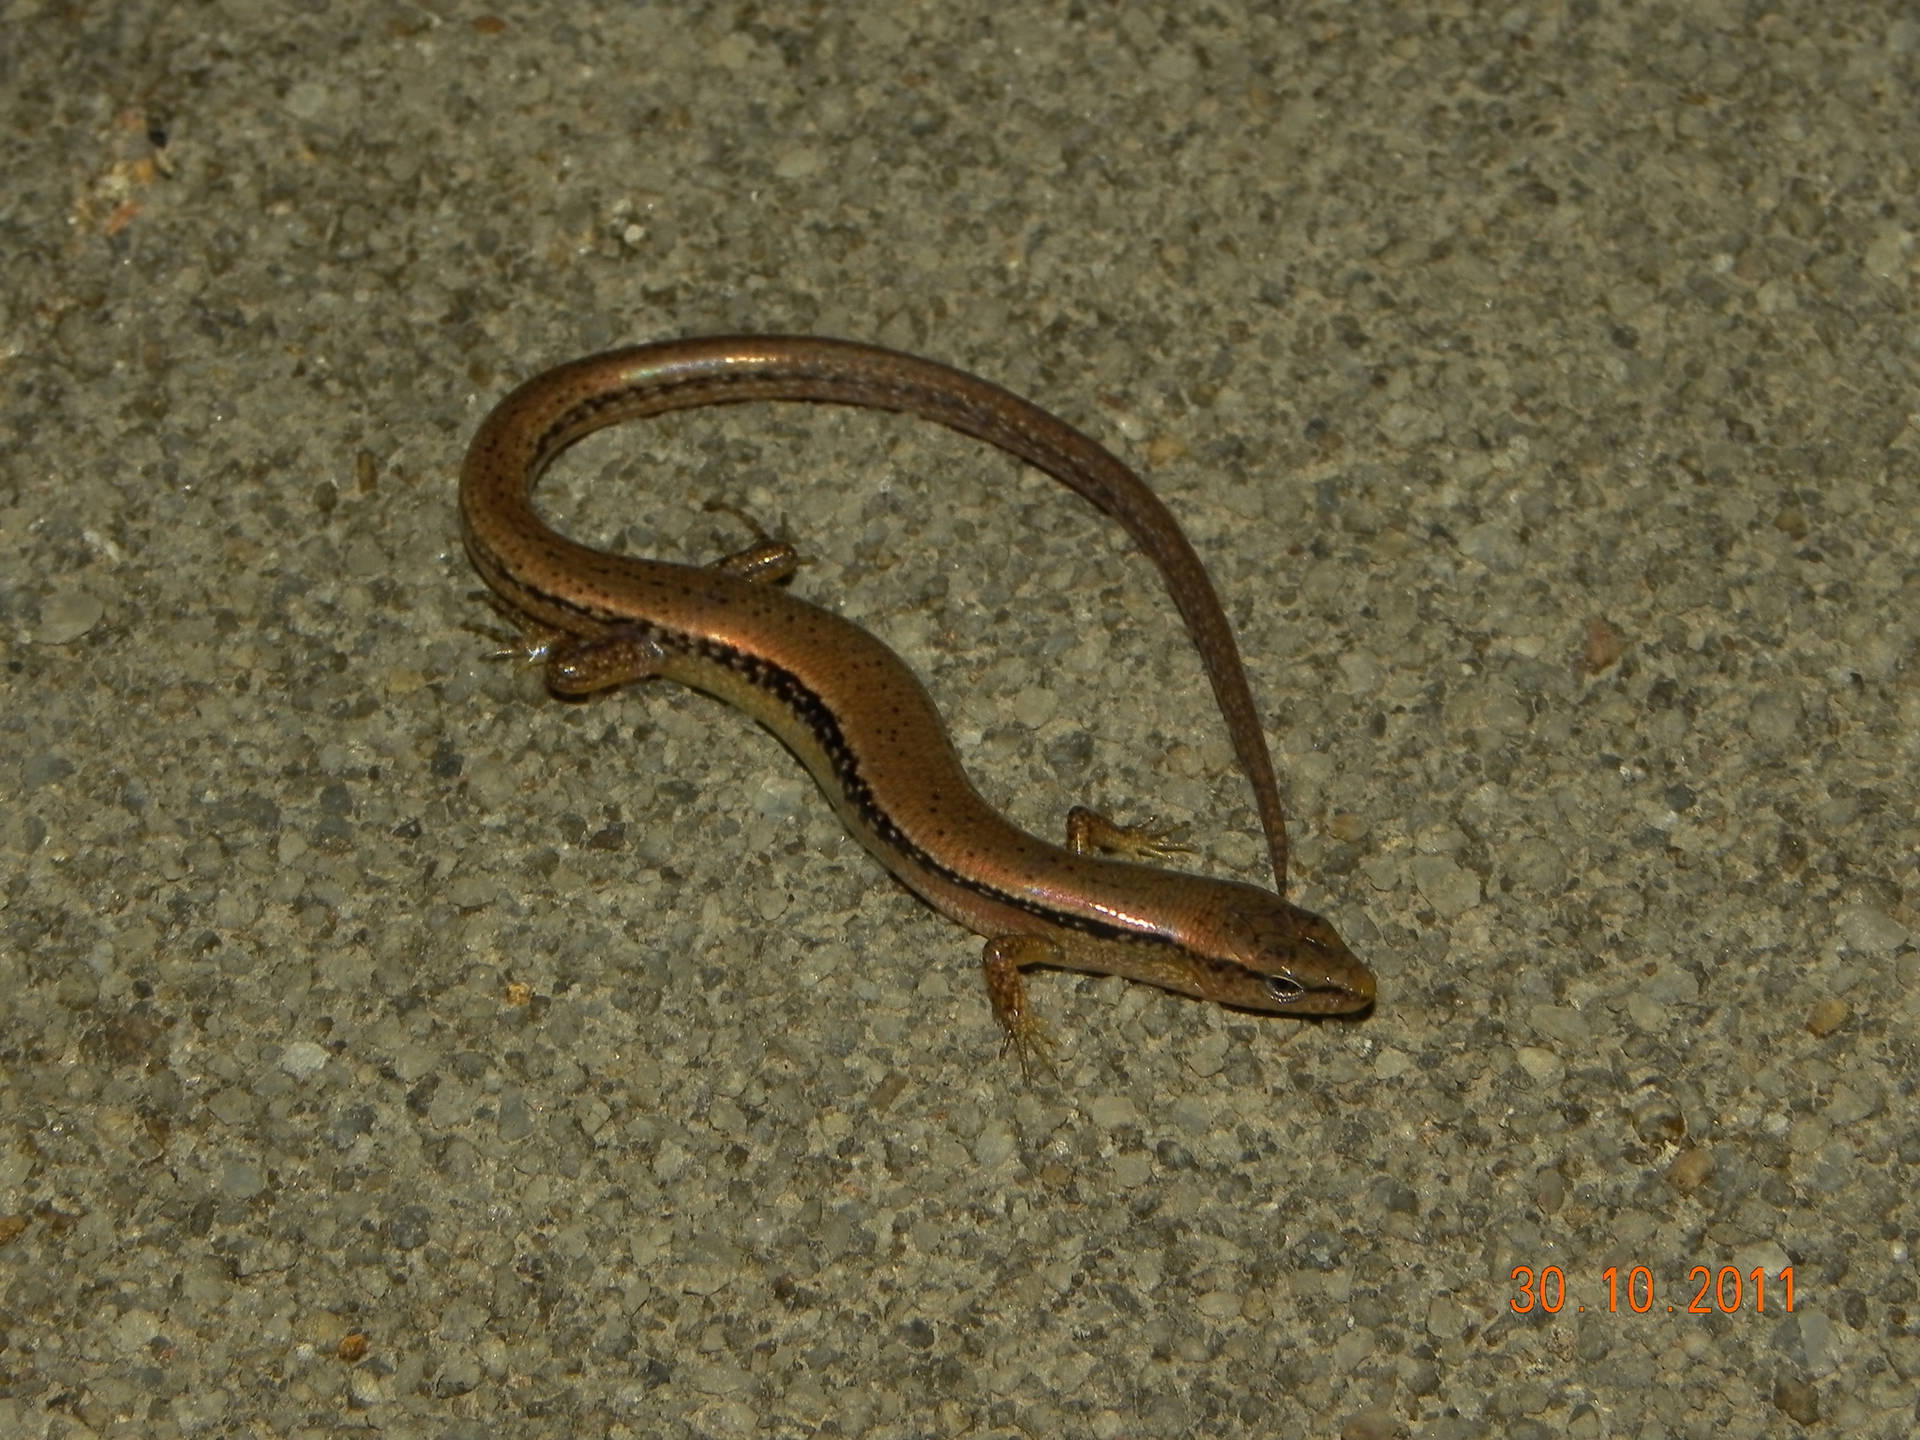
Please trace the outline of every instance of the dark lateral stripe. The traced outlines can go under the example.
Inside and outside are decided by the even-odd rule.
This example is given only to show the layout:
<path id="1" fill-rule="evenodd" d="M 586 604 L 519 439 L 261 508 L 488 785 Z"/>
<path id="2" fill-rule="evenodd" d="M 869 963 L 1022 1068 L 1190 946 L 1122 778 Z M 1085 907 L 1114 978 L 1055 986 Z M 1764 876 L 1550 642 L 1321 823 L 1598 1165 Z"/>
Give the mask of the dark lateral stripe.
<path id="1" fill-rule="evenodd" d="M 876 800 L 832 709 L 794 673 L 767 659 L 702 636 L 675 631 L 634 617 L 607 612 L 562 595 L 541 591 L 538 598 L 544 605 L 587 621 L 595 630 L 610 627 L 638 630 L 671 652 L 694 656 L 739 674 L 755 687 L 769 694 L 801 721 L 827 755 L 841 790 L 865 823 L 891 847 L 922 868 L 967 891 L 1096 939 L 1152 945 L 1173 945 L 1168 938 L 1085 917 L 1004 890 L 940 862 L 909 837 Z M 717 392 L 806 379 L 800 372 L 709 373 L 657 379 L 585 397 L 556 418 L 535 441 L 528 471 L 529 484 L 565 446 L 608 423 L 600 418 L 608 410 L 625 410 L 640 398 L 661 400 L 661 412 L 733 398 Z M 903 384 L 886 387 L 869 383 L 869 393 L 889 393 L 900 409 L 932 417 L 952 410 L 951 397 L 925 387 Z M 1063 467 L 1068 460 L 1038 435 L 1021 432 L 1031 446 Z M 506 567 L 490 565 L 491 557 L 480 566 L 505 578 L 509 591 L 525 588 Z"/>
<path id="2" fill-rule="evenodd" d="M 1072 913 L 999 888 L 941 862 L 912 840 L 876 799 L 830 706 L 794 673 L 765 658 L 701 636 L 684 634 L 649 622 L 590 615 L 599 625 L 614 624 L 639 631 L 669 651 L 693 656 L 732 671 L 772 697 L 803 724 L 827 756 L 839 787 L 863 822 L 895 850 L 911 858 L 915 864 L 953 884 L 992 901 L 1038 916 L 1057 926 L 1104 940 L 1164 945 L 1174 943 L 1158 934 L 1133 930 Z"/>

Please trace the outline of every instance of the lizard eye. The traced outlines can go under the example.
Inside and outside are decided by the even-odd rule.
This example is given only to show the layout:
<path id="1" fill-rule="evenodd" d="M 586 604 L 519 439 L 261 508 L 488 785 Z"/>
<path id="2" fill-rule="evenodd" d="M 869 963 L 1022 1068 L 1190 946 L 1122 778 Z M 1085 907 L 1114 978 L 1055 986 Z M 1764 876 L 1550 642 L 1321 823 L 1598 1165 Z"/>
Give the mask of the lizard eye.
<path id="1" fill-rule="evenodd" d="M 1298 1000 L 1305 992 L 1304 987 L 1289 978 L 1280 976 L 1270 976 L 1265 979 L 1265 989 L 1269 997 L 1279 1004 L 1289 1004 Z"/>

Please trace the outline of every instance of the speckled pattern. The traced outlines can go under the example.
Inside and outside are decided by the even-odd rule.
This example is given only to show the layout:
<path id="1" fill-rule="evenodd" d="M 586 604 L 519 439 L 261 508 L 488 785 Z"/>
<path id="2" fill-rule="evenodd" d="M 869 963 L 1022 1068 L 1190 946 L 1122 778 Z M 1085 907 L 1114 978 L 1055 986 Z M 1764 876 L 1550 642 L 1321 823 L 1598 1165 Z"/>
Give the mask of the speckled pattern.
<path id="1" fill-rule="evenodd" d="M 1920 1014 L 1920 245 L 1920 23 L 1885 5 L 1179 6 L 568 6 L 60 6 L 20 0 L 0 50 L 0 1332 L 0 1436 L 536 1437 L 1519 1436 L 1910 1436 L 1920 1421 L 1916 1061 Z M 1063 1039 L 1059 1080 L 1024 1085 L 997 1049 L 969 938 L 883 879 L 777 744 L 711 700 L 659 687 L 563 706 L 494 649 L 454 522 L 454 471 L 478 417 L 521 376 L 626 340 L 746 329 L 846 334 L 960 364 L 1060 412 L 1139 466 L 1193 534 L 1238 628 L 1293 811 L 1297 888 L 1382 976 L 1381 1005 L 1360 1025 L 1259 1021 L 1121 982 L 1045 976 L 1037 998 Z M 571 451 L 542 490 L 555 519 L 588 542 L 705 561 L 744 539 L 721 499 L 792 535 L 810 560 L 793 585 L 883 635 L 927 680 L 985 794 L 1044 835 L 1075 802 L 1192 825 L 1197 867 L 1258 880 L 1260 833 L 1179 621 L 1125 539 L 1057 487 L 932 426 L 800 406 L 622 426 Z M 1747 1276 L 1730 1314 L 1687 1315 L 1694 1269 Z M 1560 1312 L 1514 1312 L 1516 1266 L 1564 1273 Z M 1657 1291 L 1646 1314 L 1624 1303 L 1635 1266 Z"/>

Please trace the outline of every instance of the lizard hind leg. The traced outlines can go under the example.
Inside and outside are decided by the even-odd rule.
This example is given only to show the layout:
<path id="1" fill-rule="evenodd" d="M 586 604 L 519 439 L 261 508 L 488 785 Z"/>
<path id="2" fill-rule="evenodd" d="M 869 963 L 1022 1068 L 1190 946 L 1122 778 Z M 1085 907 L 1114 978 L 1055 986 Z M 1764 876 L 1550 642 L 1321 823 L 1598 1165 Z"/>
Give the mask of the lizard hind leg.
<path id="1" fill-rule="evenodd" d="M 577 698 L 656 676 L 667 654 L 656 633 L 642 623 L 630 623 L 591 637 L 576 637 L 540 628 L 528 630 L 535 658 L 544 660 L 547 685 L 556 696 Z M 712 562 L 711 568 L 753 583 L 777 583 L 793 575 L 801 560 L 792 544 L 767 537 L 759 526 L 743 515 L 756 537 L 752 545 Z"/>
<path id="2" fill-rule="evenodd" d="M 789 542 L 762 538 L 752 545 L 713 562 L 709 567 L 755 583 L 779 583 L 794 574 L 801 562 L 798 552 Z"/>
<path id="3" fill-rule="evenodd" d="M 631 624 L 594 637 L 561 636 L 548 642 L 544 651 L 546 681 L 551 692 L 564 698 L 579 698 L 656 675 L 666 652 L 651 630 Z"/>
<path id="4" fill-rule="evenodd" d="M 740 521 L 754 537 L 753 544 L 712 562 L 709 567 L 755 583 L 778 583 L 792 576 L 802 562 L 797 550 L 790 542 L 774 537 L 747 511 L 727 501 L 715 499 L 705 503 L 708 511 L 730 514 Z"/>

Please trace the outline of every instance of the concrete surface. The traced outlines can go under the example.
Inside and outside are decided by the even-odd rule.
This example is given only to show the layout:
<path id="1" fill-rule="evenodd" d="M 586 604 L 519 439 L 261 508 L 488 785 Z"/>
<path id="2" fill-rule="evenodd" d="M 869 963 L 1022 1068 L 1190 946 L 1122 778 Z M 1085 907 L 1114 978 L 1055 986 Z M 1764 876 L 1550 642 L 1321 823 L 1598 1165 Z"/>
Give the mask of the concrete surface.
<path id="1" fill-rule="evenodd" d="M 0 38 L 0 857 L 0 1433 L 9 1436 L 1419 1436 L 1912 1436 L 1920 1425 L 1915 1106 L 1920 917 L 1920 391 L 1916 296 L 1920 22 L 1875 5 L 1004 5 L 66 6 L 18 0 Z M 1382 1003 L 1360 1024 L 1266 1022 L 1115 981 L 1042 976 L 1035 994 L 1065 1043 L 1059 1078 L 1028 1086 L 999 1058 L 970 938 L 883 879 L 775 742 L 705 699 L 658 686 L 566 708 L 494 649 L 453 522 L 454 470 L 474 423 L 517 377 L 614 342 L 745 328 L 876 339 L 975 369 L 1061 412 L 1138 463 L 1189 526 L 1238 624 L 1293 812 L 1301 890 L 1380 972 Z M 552 513 L 594 543 L 703 559 L 740 542 L 719 498 L 791 531 L 812 558 L 795 587 L 884 633 L 927 679 L 987 794 L 1048 836 L 1077 801 L 1191 824 L 1201 868 L 1263 880 L 1257 828 L 1194 659 L 1150 571 L 1077 499 L 982 448 L 912 422 L 781 406 L 685 417 L 596 437 L 547 486 Z M 1564 1276 L 1565 1304 L 1516 1314 L 1516 1266 Z"/>

